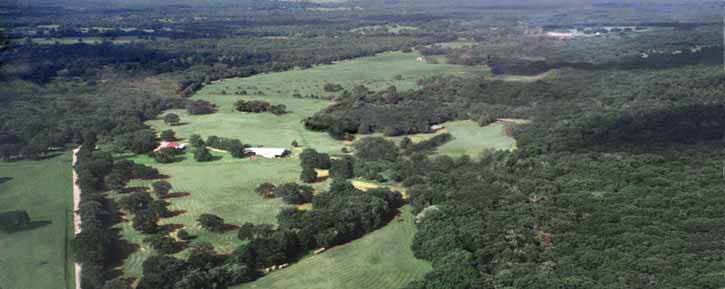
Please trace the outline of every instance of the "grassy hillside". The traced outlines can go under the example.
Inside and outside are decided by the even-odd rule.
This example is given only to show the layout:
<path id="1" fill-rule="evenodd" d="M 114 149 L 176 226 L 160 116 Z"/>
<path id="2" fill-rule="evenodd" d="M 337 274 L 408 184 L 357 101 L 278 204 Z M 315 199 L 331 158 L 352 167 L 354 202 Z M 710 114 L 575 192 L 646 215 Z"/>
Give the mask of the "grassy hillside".
<path id="1" fill-rule="evenodd" d="M 20 209 L 27 210 L 33 223 L 31 229 L 11 234 L 0 233 L 0 287 L 5 288 L 39 289 L 54 288 L 65 288 L 74 284 L 73 268 L 67 248 L 67 242 L 72 236 L 72 174 L 70 154 L 64 154 L 50 159 L 39 161 L 25 161 L 6 163 L 0 163 L 0 213 Z"/>
<path id="2" fill-rule="evenodd" d="M 414 216 L 410 213 L 409 208 L 405 207 L 400 216 L 393 220 L 386 226 L 346 245 L 336 247 L 318 255 L 309 256 L 285 269 L 274 272 L 252 283 L 246 284 L 236 288 L 243 289 L 338 289 L 342 288 L 353 289 L 401 288 L 411 281 L 419 279 L 431 269 L 430 263 L 415 259 L 410 248 L 415 231 Z"/>

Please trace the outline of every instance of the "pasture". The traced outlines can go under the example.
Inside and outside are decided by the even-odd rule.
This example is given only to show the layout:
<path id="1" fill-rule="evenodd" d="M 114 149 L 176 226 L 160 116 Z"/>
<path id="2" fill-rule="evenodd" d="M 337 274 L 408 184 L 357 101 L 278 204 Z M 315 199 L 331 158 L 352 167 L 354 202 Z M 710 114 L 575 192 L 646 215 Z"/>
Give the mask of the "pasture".
<path id="1" fill-rule="evenodd" d="M 211 242 L 218 252 L 229 253 L 241 243 L 236 236 L 236 230 L 231 230 L 225 233 L 212 233 L 201 228 L 195 221 L 198 216 L 205 213 L 210 213 L 222 216 L 227 224 L 240 225 L 246 222 L 275 224 L 277 212 L 285 205 L 280 199 L 264 199 L 253 190 L 260 184 L 266 182 L 277 184 L 297 181 L 299 177 L 299 159 L 294 158 L 282 159 L 235 159 L 226 153 L 212 152 L 212 154 L 222 158 L 211 162 L 195 162 L 190 153 L 186 155 L 186 160 L 171 164 L 157 164 L 147 156 L 137 156 L 132 159 L 139 163 L 146 163 L 155 167 L 163 174 L 169 176 L 168 180 L 174 187 L 170 198 L 165 199 L 170 203 L 169 209 L 179 215 L 174 217 L 161 219 L 160 225 L 178 225 L 196 237 L 193 242 Z M 130 222 L 125 222 L 120 225 L 124 239 L 141 246 L 124 263 L 124 270 L 128 276 L 140 276 L 142 262 L 154 252 L 141 243 L 146 236 L 133 229 Z M 134 181 L 128 186 L 150 186 L 151 181 Z M 122 194 L 114 194 L 117 199 Z"/>
<path id="2" fill-rule="evenodd" d="M 340 153 L 344 145 L 324 133 L 307 131 L 301 121 L 333 103 L 324 98 L 340 92 L 326 92 L 323 87 L 327 82 L 338 84 L 349 91 L 356 85 L 365 85 L 372 89 L 382 89 L 394 84 L 400 89 L 414 89 L 418 79 L 442 73 L 465 74 L 469 69 L 462 66 L 416 62 L 417 53 L 392 52 L 308 69 L 258 75 L 246 78 L 227 79 L 209 84 L 195 94 L 192 99 L 209 101 L 217 105 L 218 112 L 207 115 L 190 115 L 183 110 L 171 110 L 181 116 L 181 125 L 170 127 L 160 119 L 147 122 L 158 131 L 173 129 L 182 143 L 192 134 L 198 134 L 205 138 L 211 135 L 241 139 L 243 143 L 258 146 L 291 148 L 292 141 L 296 141 L 304 148 L 313 148 L 321 152 Z M 213 151 L 212 154 L 220 158 L 210 162 L 200 163 L 193 160 L 191 153 L 187 152 L 182 161 L 170 164 L 159 164 L 146 156 L 131 156 L 134 161 L 157 167 L 173 186 L 174 198 L 169 198 L 170 210 L 177 212 L 177 216 L 162 220 L 161 224 L 180 225 L 197 238 L 193 242 L 211 242 L 218 252 L 228 253 L 241 243 L 236 237 L 236 229 L 220 234 L 208 232 L 197 225 L 195 220 L 202 212 L 220 215 L 228 224 L 240 225 L 246 222 L 275 224 L 278 211 L 285 206 L 279 199 L 263 199 L 253 190 L 262 182 L 278 184 L 298 181 L 301 168 L 296 154 L 284 159 L 235 159 L 225 153 Z M 370 288 L 374 276 L 387 276 L 377 281 L 394 286 L 401 285 L 421 276 L 431 267 L 414 259 L 409 246 L 415 228 L 409 219 L 401 223 L 395 222 L 363 239 L 323 254 L 331 267 L 320 269 L 302 264 L 293 264 L 288 270 L 307 271 L 301 274 L 310 278 L 330 274 L 339 275 L 334 283 L 327 284 L 325 288 Z M 129 221 L 119 224 L 124 239 L 140 247 L 124 261 L 123 268 L 126 276 L 139 277 L 143 261 L 154 252 L 141 243 L 145 236 L 133 230 Z M 233 103 L 239 100 L 262 100 L 275 104 L 285 104 L 289 113 L 278 116 L 268 113 L 245 113 L 234 110 Z M 333 262 L 346 262 L 343 266 L 362 266 L 366 262 L 380 265 L 371 266 L 365 271 L 333 272 L 329 270 L 341 270 Z M 129 186 L 149 186 L 151 181 L 134 182 Z M 329 182 L 314 184 L 317 190 L 324 190 Z M 299 288 L 315 288 L 309 282 Z M 322 96 L 310 99 L 309 95 Z M 183 251 L 177 254 L 184 257 Z"/>
<path id="3" fill-rule="evenodd" d="M 235 288 L 240 289 L 356 289 L 400 288 L 412 281 L 421 278 L 432 269 L 428 262 L 416 259 L 410 249 L 415 232 L 414 216 L 410 212 L 409 207 L 403 207 L 401 214 L 384 227 L 347 244 L 332 248 L 318 255 L 311 255 L 294 264 L 287 268 L 273 272 L 258 280 Z"/>
<path id="4" fill-rule="evenodd" d="M 438 74 L 464 74 L 472 69 L 464 66 L 441 64 L 416 63 L 417 53 L 390 52 L 374 56 L 339 62 L 332 65 L 322 65 L 308 69 L 258 75 L 246 78 L 236 78 L 216 82 L 206 86 L 194 95 L 193 99 L 207 100 L 217 105 L 219 110 L 216 114 L 193 116 L 181 110 L 168 111 L 180 115 L 184 125 L 172 127 L 166 126 L 162 120 L 149 121 L 150 125 L 160 131 L 169 128 L 174 129 L 179 137 L 185 138 L 193 134 L 199 134 L 204 137 L 214 135 L 241 139 L 245 143 L 270 147 L 289 147 L 291 142 L 295 140 L 304 147 L 314 148 L 322 152 L 339 153 L 343 145 L 324 133 L 307 131 L 301 121 L 331 104 L 329 100 L 292 97 L 296 93 L 302 96 L 328 96 L 337 94 L 323 90 L 325 83 L 339 84 L 345 89 L 349 90 L 358 85 L 364 85 L 372 89 L 381 89 L 394 85 L 400 90 L 416 88 L 418 79 Z M 233 103 L 240 99 L 249 100 L 264 100 L 274 104 L 284 104 L 290 112 L 284 115 L 276 116 L 269 113 L 245 113 L 234 111 Z M 246 95 L 235 94 L 246 90 Z"/>
<path id="5" fill-rule="evenodd" d="M 68 242 L 73 236 L 72 219 L 73 209 L 71 153 L 65 153 L 58 156 L 39 161 L 24 161 L 0 163 L 0 212 L 4 212 L 22 209 L 27 211 L 32 221 L 30 229 L 10 234 L 0 232 L 0 288 L 40 289 L 55 288 L 72 288 L 74 281 L 73 265 L 68 248 Z"/>

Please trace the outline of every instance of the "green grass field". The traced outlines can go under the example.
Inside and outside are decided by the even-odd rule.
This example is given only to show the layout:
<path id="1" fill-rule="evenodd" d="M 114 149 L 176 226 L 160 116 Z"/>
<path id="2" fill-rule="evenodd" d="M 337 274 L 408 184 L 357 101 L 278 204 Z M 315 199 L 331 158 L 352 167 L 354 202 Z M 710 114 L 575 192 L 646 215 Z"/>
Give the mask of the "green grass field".
<path id="1" fill-rule="evenodd" d="M 241 244 L 236 235 L 236 229 L 223 233 L 212 233 L 199 227 L 195 220 L 201 214 L 210 213 L 222 216 L 227 224 L 240 225 L 246 222 L 275 224 L 277 212 L 286 205 L 278 199 L 265 199 L 257 195 L 254 189 L 263 182 L 278 184 L 297 181 L 299 177 L 299 160 L 295 158 L 281 159 L 235 159 L 225 153 L 211 152 L 222 159 L 203 163 L 193 161 L 191 154 L 187 154 L 187 160 L 171 164 L 158 164 L 145 156 L 133 157 L 134 162 L 152 164 L 163 174 L 170 176 L 168 181 L 174 185 L 173 193 L 179 193 L 177 197 L 166 199 L 170 204 L 169 209 L 173 211 L 183 211 L 177 216 L 160 220 L 160 224 L 181 224 L 185 230 L 198 237 L 192 242 L 211 242 L 218 252 L 228 253 Z M 141 243 L 145 236 L 132 228 L 130 222 L 125 222 L 119 225 L 125 239 L 140 246 L 138 250 L 127 258 L 123 266 L 127 276 L 140 276 L 142 262 L 154 252 Z M 130 186 L 150 185 L 151 181 L 133 181 Z M 113 196 L 119 198 L 120 193 Z"/>
<path id="2" fill-rule="evenodd" d="M 410 248 L 415 232 L 414 217 L 406 206 L 400 216 L 393 220 L 386 226 L 350 243 L 336 247 L 318 255 L 311 255 L 285 269 L 276 271 L 252 283 L 242 285 L 235 288 L 244 289 L 357 289 L 400 288 L 412 281 L 423 277 L 432 268 L 429 263 L 415 258 Z"/>
<path id="3" fill-rule="evenodd" d="M 504 133 L 505 124 L 498 122 L 482 127 L 472 121 L 453 121 L 444 124 L 449 133 L 453 136 L 454 139 L 438 148 L 438 153 L 456 157 L 467 155 L 473 157 L 478 157 L 483 151 L 491 149 L 502 150 L 510 150 L 514 149 L 516 144 L 515 140 Z"/>
<path id="4" fill-rule="evenodd" d="M 502 122 L 498 122 L 482 127 L 472 121 L 452 121 L 444 123 L 445 129 L 434 133 L 417 134 L 404 136 L 388 137 L 384 137 L 398 144 L 404 137 L 408 137 L 414 143 L 428 140 L 437 135 L 446 132 L 451 134 L 453 138 L 452 140 L 438 148 L 437 153 L 457 157 L 465 155 L 473 157 L 478 157 L 482 151 L 491 149 L 500 150 L 509 150 L 517 148 L 515 139 L 506 135 L 504 131 L 506 125 Z M 360 137 L 383 137 L 382 132 Z"/>
<path id="5" fill-rule="evenodd" d="M 216 104 L 220 110 L 212 115 L 191 116 L 182 110 L 170 111 L 180 115 L 185 125 L 173 127 L 179 137 L 185 138 L 194 133 L 204 136 L 214 135 L 241 139 L 245 143 L 270 147 L 289 147 L 293 139 L 305 147 L 311 147 L 323 152 L 339 152 L 343 145 L 323 133 L 306 131 L 301 121 L 331 104 L 331 101 L 316 99 L 301 99 L 291 97 L 296 92 L 305 95 L 332 95 L 322 89 L 326 82 L 338 83 L 346 89 L 351 89 L 357 85 L 365 85 L 374 89 L 382 89 L 392 85 L 397 86 L 399 90 L 416 88 L 416 80 L 424 77 L 444 73 L 461 75 L 472 70 L 466 67 L 456 65 L 416 63 L 417 53 L 390 52 L 375 56 L 340 62 L 332 65 L 324 65 L 304 70 L 297 70 L 224 80 L 206 86 L 194 95 L 192 99 L 202 99 Z M 233 103 L 241 99 L 250 100 L 254 99 L 265 100 L 273 104 L 285 104 L 290 113 L 277 117 L 269 113 L 250 114 L 234 111 Z M 161 120 L 149 121 L 151 126 L 159 130 L 169 129 Z M 246 90 L 249 95 L 233 95 L 240 90 Z M 398 80 L 393 79 L 399 75 L 403 78 Z"/>
<path id="6" fill-rule="evenodd" d="M 71 153 L 66 153 L 50 159 L 39 161 L 24 161 L 5 163 L 0 163 L 0 213 L 20 209 L 26 210 L 30 215 L 34 228 L 24 231 L 8 234 L 0 232 L 0 287 L 12 289 L 29 289 L 72 288 L 74 280 L 73 264 L 70 260 L 67 241 L 73 236 L 72 219 L 72 180 Z"/>

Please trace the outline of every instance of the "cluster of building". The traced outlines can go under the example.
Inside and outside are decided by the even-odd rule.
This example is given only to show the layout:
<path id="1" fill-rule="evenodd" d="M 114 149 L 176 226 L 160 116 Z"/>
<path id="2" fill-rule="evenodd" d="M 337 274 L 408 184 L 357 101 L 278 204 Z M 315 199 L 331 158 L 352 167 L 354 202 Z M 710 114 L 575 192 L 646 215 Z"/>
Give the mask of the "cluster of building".
<path id="1" fill-rule="evenodd" d="M 245 153 L 250 155 L 263 157 L 268 158 L 280 158 L 289 155 L 290 151 L 284 148 L 278 148 L 256 147 L 245 148 Z M 163 141 L 154 151 L 155 152 L 165 149 L 172 149 L 180 151 L 184 151 L 187 147 L 187 145 L 182 143 L 172 142 Z"/>

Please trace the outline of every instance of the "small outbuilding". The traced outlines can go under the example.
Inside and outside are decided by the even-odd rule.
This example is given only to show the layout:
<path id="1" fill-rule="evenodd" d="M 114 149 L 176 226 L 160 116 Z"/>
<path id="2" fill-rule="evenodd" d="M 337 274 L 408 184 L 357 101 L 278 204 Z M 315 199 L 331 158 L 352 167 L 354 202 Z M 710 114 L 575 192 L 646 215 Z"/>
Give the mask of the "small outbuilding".
<path id="1" fill-rule="evenodd" d="M 267 158 L 279 158 L 287 156 L 289 153 L 288 149 L 282 148 L 276 148 L 256 147 L 246 148 L 245 151 L 246 153 Z"/>
<path id="2" fill-rule="evenodd" d="M 433 125 L 430 127 L 431 131 L 436 132 L 445 128 L 445 126 L 441 124 L 435 124 L 437 125 Z"/>
<path id="3" fill-rule="evenodd" d="M 186 144 L 182 144 L 174 142 L 169 142 L 163 141 L 155 150 L 154 148 L 154 152 L 161 151 L 159 150 L 171 148 L 177 150 L 183 150 L 186 148 Z"/>

